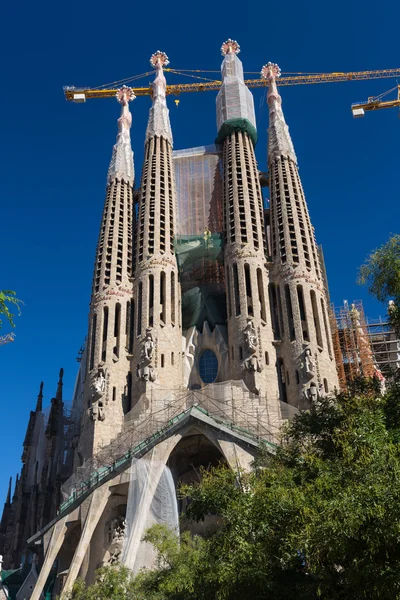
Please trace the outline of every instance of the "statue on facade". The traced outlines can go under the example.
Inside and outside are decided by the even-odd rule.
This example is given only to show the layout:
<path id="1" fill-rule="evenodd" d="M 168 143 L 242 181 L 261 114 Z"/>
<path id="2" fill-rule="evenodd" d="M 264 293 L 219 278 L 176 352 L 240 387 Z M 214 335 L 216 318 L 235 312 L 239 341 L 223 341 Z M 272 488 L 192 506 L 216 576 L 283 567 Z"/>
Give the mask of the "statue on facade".
<path id="1" fill-rule="evenodd" d="M 303 376 L 306 381 L 312 379 L 315 375 L 316 370 L 315 367 L 315 362 L 313 359 L 311 349 L 310 347 L 307 347 L 304 352 L 304 356 L 301 365 Z"/>
<path id="2" fill-rule="evenodd" d="M 125 536 L 126 522 L 125 518 L 121 517 L 113 520 L 109 525 L 109 533 L 111 544 L 110 542 L 108 564 L 114 565 L 120 561 L 122 551 L 123 543 Z"/>
<path id="3" fill-rule="evenodd" d="M 92 395 L 94 399 L 98 399 L 102 397 L 106 390 L 106 380 L 105 373 L 102 367 L 99 365 L 97 375 L 93 380 L 92 385 Z"/>
<path id="4" fill-rule="evenodd" d="M 254 326 L 252 319 L 248 319 L 247 325 L 244 331 L 244 335 L 247 346 L 249 351 L 252 352 L 256 351 L 258 342 L 257 337 L 257 333 Z"/>
<path id="5" fill-rule="evenodd" d="M 311 404 L 315 404 L 321 397 L 320 392 L 315 382 L 313 381 L 312 381 L 309 387 L 304 389 L 304 393 L 303 391 L 305 397 Z"/>
<path id="6" fill-rule="evenodd" d="M 151 329 L 147 329 L 142 351 L 142 359 L 141 364 L 137 366 L 136 374 L 139 379 L 146 381 L 151 381 L 151 382 L 156 380 L 156 372 L 152 364 L 151 365 L 153 357 L 155 344 L 154 343 L 151 331 Z"/>
<path id="7" fill-rule="evenodd" d="M 148 329 L 146 331 L 146 337 L 144 343 L 144 355 L 145 359 L 150 360 L 152 359 L 153 355 L 154 348 L 154 344 L 152 336 L 151 331 L 152 330 Z"/>

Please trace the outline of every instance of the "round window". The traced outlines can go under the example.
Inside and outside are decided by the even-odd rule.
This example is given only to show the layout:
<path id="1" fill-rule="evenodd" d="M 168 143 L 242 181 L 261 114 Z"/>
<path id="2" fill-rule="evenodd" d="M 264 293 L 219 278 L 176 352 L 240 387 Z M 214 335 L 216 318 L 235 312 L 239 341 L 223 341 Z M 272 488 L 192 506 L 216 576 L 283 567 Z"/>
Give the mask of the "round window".
<path id="1" fill-rule="evenodd" d="M 200 358 L 199 364 L 200 376 L 203 382 L 207 384 L 214 382 L 217 376 L 218 372 L 218 360 L 216 354 L 211 350 L 205 350 L 202 354 Z"/>

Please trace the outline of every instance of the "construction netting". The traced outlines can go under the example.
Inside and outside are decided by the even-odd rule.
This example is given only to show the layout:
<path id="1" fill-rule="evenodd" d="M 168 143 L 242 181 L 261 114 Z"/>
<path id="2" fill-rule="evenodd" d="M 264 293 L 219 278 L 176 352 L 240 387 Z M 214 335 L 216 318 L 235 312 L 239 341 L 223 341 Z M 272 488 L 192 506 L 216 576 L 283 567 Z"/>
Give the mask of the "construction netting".
<path id="1" fill-rule="evenodd" d="M 63 499 L 62 510 L 99 483 L 102 478 L 108 476 L 138 452 L 144 455 L 148 446 L 172 424 L 178 422 L 189 408 L 196 406 L 217 421 L 221 422 L 234 431 L 270 443 L 279 443 L 279 429 L 283 419 L 292 417 L 297 411 L 287 405 L 283 405 L 276 397 L 269 398 L 252 394 L 242 381 L 229 381 L 207 385 L 200 390 L 152 389 L 149 397 L 143 396 L 135 406 L 125 417 L 123 430 L 114 441 L 99 451 L 97 455 L 86 461 L 61 487 Z"/>
<path id="2" fill-rule="evenodd" d="M 223 260 L 223 223 L 221 157 L 219 149 L 214 146 L 201 147 L 177 151 L 173 153 L 177 195 L 177 220 L 175 242 L 175 250 L 179 267 L 182 292 L 183 329 L 196 325 L 201 328 L 205 319 L 213 325 L 226 323 L 226 309 Z M 216 308 L 223 307 L 222 311 Z"/>
<path id="3" fill-rule="evenodd" d="M 217 96 L 217 127 L 219 132 L 224 123 L 229 120 L 242 118 L 247 120 L 252 126 L 254 130 L 256 126 L 253 95 L 244 83 L 244 79 L 243 66 L 239 58 L 234 53 L 226 55 L 222 64 L 222 72 L 223 82 Z"/>

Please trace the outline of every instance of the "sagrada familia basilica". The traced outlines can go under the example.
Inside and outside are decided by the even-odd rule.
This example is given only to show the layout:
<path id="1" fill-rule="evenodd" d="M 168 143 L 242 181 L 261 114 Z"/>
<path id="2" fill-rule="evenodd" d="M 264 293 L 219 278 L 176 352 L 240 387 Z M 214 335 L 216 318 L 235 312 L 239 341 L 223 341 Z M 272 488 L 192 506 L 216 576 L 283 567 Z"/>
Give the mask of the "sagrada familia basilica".
<path id="1" fill-rule="evenodd" d="M 216 100 L 217 137 L 214 145 L 174 151 L 163 68 L 169 61 L 162 51 L 150 57 L 155 72 L 140 184 L 135 184 L 134 158 L 130 140 L 132 89 L 123 85 L 116 95 L 122 109 L 107 179 L 106 193 L 96 253 L 87 337 L 71 407 L 62 400 L 62 372 L 49 409 L 44 410 L 42 385 L 35 410 L 31 412 L 23 450 L 21 475 L 7 496 L 0 526 L 0 548 L 4 569 L 20 571 L 30 586 L 23 597 L 36 600 L 70 590 L 78 575 L 91 582 L 97 567 L 122 559 L 128 534 L 127 508 L 133 461 L 146 461 L 159 466 L 141 505 L 150 507 L 163 467 L 168 466 L 175 486 L 198 479 L 200 468 L 223 463 L 236 470 L 249 468 L 261 442 L 272 452 L 279 442 L 279 428 L 285 420 L 339 386 L 329 321 L 325 270 L 306 203 L 296 157 L 277 86 L 279 66 L 268 62 L 261 71 L 268 83 L 268 174 L 259 172 L 255 154 L 257 135 L 253 97 L 245 84 L 238 43 L 230 39 L 222 45 L 222 84 Z M 262 195 L 265 188 L 269 186 L 269 208 Z M 179 501 L 178 510 L 184 511 L 184 501 Z"/>

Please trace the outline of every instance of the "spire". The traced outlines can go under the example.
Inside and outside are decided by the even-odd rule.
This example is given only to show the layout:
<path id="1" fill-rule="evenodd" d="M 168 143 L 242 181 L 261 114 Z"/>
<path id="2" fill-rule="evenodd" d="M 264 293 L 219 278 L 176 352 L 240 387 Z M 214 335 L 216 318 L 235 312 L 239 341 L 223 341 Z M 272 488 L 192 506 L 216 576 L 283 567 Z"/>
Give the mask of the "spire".
<path id="1" fill-rule="evenodd" d="M 156 70 L 156 76 L 152 86 L 153 90 L 152 101 L 146 133 L 146 142 L 152 137 L 162 137 L 168 141 L 173 145 L 172 135 L 169 117 L 169 112 L 166 101 L 166 81 L 163 70 L 163 66 L 169 65 L 169 61 L 167 56 L 164 52 L 158 51 L 150 57 L 150 63 Z"/>
<path id="2" fill-rule="evenodd" d="M 61 368 L 59 374 L 59 380 L 58 382 L 56 396 L 55 395 L 56 400 L 61 401 L 62 401 L 62 395 L 63 379 L 63 375 L 64 373 L 63 368 Z"/>
<path id="3" fill-rule="evenodd" d="M 113 148 L 112 156 L 108 172 L 107 183 L 109 184 L 116 179 L 127 181 L 132 187 L 134 183 L 134 171 L 133 152 L 131 146 L 130 131 L 132 120 L 132 116 L 129 110 L 129 102 L 136 98 L 131 87 L 124 86 L 117 90 L 116 96 L 117 100 L 121 105 L 121 114 L 118 120 L 118 133 L 116 143 Z"/>
<path id="4" fill-rule="evenodd" d="M 41 412 L 42 410 L 43 391 L 43 382 L 40 383 L 40 388 L 37 400 L 36 411 L 37 412 Z"/>
<path id="5" fill-rule="evenodd" d="M 290 158 L 297 164 L 297 160 L 292 142 L 282 109 L 282 99 L 278 92 L 276 83 L 276 79 L 280 76 L 281 72 L 279 66 L 273 63 L 269 62 L 261 69 L 261 76 L 269 82 L 268 94 L 267 96 L 269 108 L 268 150 L 268 157 L 269 161 L 278 156 L 286 156 Z"/>
<path id="6" fill-rule="evenodd" d="M 11 503 L 11 499 L 12 483 L 12 477 L 10 477 L 8 491 L 6 500 L 6 504 L 10 504 Z"/>
<path id="7" fill-rule="evenodd" d="M 15 484 L 14 494 L 13 498 L 15 498 L 17 496 L 19 484 L 19 475 L 17 472 Z"/>
<path id="8" fill-rule="evenodd" d="M 231 121 L 235 119 L 245 119 L 250 123 L 252 127 L 256 127 L 253 96 L 245 84 L 244 80 L 243 65 L 237 55 L 240 51 L 240 47 L 237 41 L 229 39 L 221 45 L 221 52 L 224 57 L 221 67 L 222 75 L 222 85 L 217 97 L 217 127 L 219 132 L 223 124 L 227 121 Z"/>

